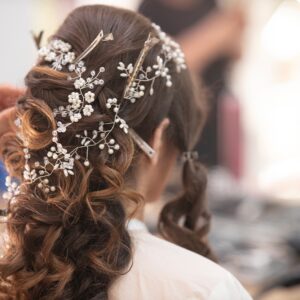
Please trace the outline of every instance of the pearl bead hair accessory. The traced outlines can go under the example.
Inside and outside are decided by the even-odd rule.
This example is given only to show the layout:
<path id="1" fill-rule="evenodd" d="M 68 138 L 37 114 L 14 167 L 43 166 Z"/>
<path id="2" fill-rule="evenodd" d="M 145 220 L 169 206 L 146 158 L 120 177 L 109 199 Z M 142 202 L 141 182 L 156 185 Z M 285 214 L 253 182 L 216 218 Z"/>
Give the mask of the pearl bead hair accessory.
<path id="1" fill-rule="evenodd" d="M 150 95 L 154 95 L 154 84 L 157 78 L 161 77 L 161 78 L 165 79 L 167 88 L 172 86 L 171 76 L 169 73 L 169 69 L 167 65 L 170 61 L 174 61 L 176 65 L 176 69 L 178 73 L 182 70 L 186 68 L 185 57 L 179 45 L 163 32 L 159 26 L 153 23 L 152 25 L 156 32 L 159 38 L 154 37 L 152 33 L 150 33 L 140 54 L 134 67 L 132 63 L 128 64 L 127 66 L 122 62 L 120 62 L 118 68 L 121 72 L 120 76 L 128 79 L 123 98 L 130 100 L 133 104 L 137 99 L 143 97 L 145 93 L 145 83 L 150 83 L 150 89 L 149 91 Z M 151 66 L 143 67 L 143 63 L 147 54 L 151 48 L 160 41 L 162 42 L 162 48 L 160 53 L 156 58 L 156 63 Z"/>
<path id="2" fill-rule="evenodd" d="M 157 78 L 161 77 L 165 79 L 167 88 L 172 86 L 171 76 L 169 73 L 169 69 L 167 65 L 170 61 L 174 61 L 176 65 L 176 70 L 179 74 L 184 69 L 186 69 L 185 56 L 179 44 L 174 41 L 162 31 L 158 25 L 152 23 L 152 26 L 155 30 L 158 38 L 151 33 L 149 34 L 147 39 L 144 44 L 144 46 L 134 66 L 131 62 L 126 67 L 124 62 L 119 62 L 118 69 L 121 72 L 120 76 L 127 79 L 127 83 L 123 94 L 123 98 L 128 100 L 132 103 L 136 103 L 136 99 L 144 97 L 146 88 L 145 83 L 150 83 L 149 95 L 150 93 L 151 97 L 154 93 L 154 84 Z M 155 155 L 155 151 L 132 129 L 130 129 L 129 133 L 134 141 L 147 156 L 151 158 Z M 148 53 L 160 40 L 162 43 L 162 48 L 160 54 L 156 57 L 157 63 L 152 66 L 143 67 L 144 61 Z"/>
<path id="3" fill-rule="evenodd" d="M 114 36 L 110 33 L 105 36 L 101 30 L 94 41 L 77 57 L 70 44 L 60 40 L 53 40 L 46 46 L 39 49 L 39 57 L 49 64 L 54 70 L 70 72 L 68 79 L 73 82 L 74 89 L 68 96 L 66 106 L 59 106 L 52 111 L 56 121 L 56 128 L 52 133 L 52 143 L 42 161 L 31 162 L 31 155 L 25 137 L 19 134 L 24 143 L 25 168 L 23 173 L 24 181 L 30 184 L 36 183 L 38 188 L 47 193 L 55 192 L 56 188 L 51 181 L 50 177 L 54 172 L 61 171 L 66 177 L 74 175 L 74 162 L 83 159 L 83 165 L 89 168 L 89 148 L 97 146 L 101 152 L 106 150 L 109 156 L 120 150 L 120 145 L 110 134 L 118 126 L 125 134 L 129 134 L 139 147 L 151 158 L 156 153 L 134 130 L 129 127 L 124 119 L 120 117 L 119 113 L 122 102 L 115 98 L 108 98 L 105 105 L 114 115 L 112 122 L 99 122 L 97 129 L 90 131 L 86 130 L 74 136 L 79 140 L 79 145 L 70 150 L 60 142 L 60 136 L 66 134 L 69 126 L 91 116 L 94 111 L 95 94 L 94 90 L 97 85 L 105 85 L 102 76 L 105 72 L 105 68 L 101 67 L 96 71 L 92 71 L 87 76 L 84 58 L 102 41 L 112 41 Z M 156 34 L 150 33 L 135 64 L 131 63 L 126 66 L 124 62 L 119 62 L 117 69 L 121 72 L 120 76 L 127 79 L 122 99 L 126 99 L 133 103 L 138 99 L 144 96 L 146 92 L 146 83 L 150 83 L 149 94 L 154 95 L 154 83 L 160 77 L 166 81 L 166 87 L 172 87 L 171 75 L 167 66 L 170 61 L 175 62 L 177 73 L 186 68 L 184 56 L 179 45 L 164 33 L 159 26 L 152 24 Z M 161 50 L 154 65 L 145 67 L 143 64 L 147 54 L 158 42 L 162 43 Z M 8 176 L 7 183 L 8 191 L 4 197 L 10 201 L 20 192 L 19 187 Z M 22 127 L 21 120 L 17 120 L 16 125 Z M 86 153 L 84 159 L 82 157 L 82 153 Z"/>
<path id="4" fill-rule="evenodd" d="M 105 71 L 105 67 L 100 67 L 97 72 L 93 70 L 88 76 L 85 75 L 86 69 L 85 63 L 82 59 L 87 55 L 102 41 L 109 41 L 114 39 L 111 33 L 105 36 L 102 30 L 96 38 L 82 54 L 77 59 L 71 45 L 61 40 L 55 40 L 39 50 L 39 56 L 45 61 L 51 63 L 53 69 L 61 71 L 65 68 L 71 73 L 67 80 L 72 81 L 75 89 L 68 96 L 68 105 L 59 107 L 54 109 L 53 113 L 56 120 L 56 128 L 52 133 L 52 145 L 43 159 L 43 162 L 34 162 L 34 169 L 30 168 L 30 161 L 31 155 L 28 148 L 24 148 L 25 160 L 25 169 L 23 175 L 25 180 L 31 183 L 37 182 L 37 186 L 46 193 L 53 192 L 57 189 L 51 184 L 49 178 L 55 171 L 61 170 L 65 176 L 74 175 L 74 161 L 82 159 L 78 151 L 85 152 L 85 157 L 83 162 L 84 166 L 89 167 L 90 163 L 88 159 L 89 148 L 93 146 L 98 146 L 100 150 L 107 149 L 108 154 L 112 154 L 120 148 L 118 144 L 109 135 L 117 124 L 126 132 L 128 128 L 124 120 L 119 117 L 118 112 L 118 106 L 115 99 L 108 99 L 107 102 L 114 106 L 115 117 L 113 122 L 106 123 L 100 122 L 97 130 L 90 132 L 86 130 L 81 134 L 75 136 L 79 141 L 80 145 L 71 150 L 69 150 L 60 143 L 60 135 L 65 134 L 69 126 L 80 121 L 82 118 L 89 117 L 93 114 L 94 109 L 92 104 L 95 100 L 94 88 L 98 85 L 103 85 L 104 81 L 101 77 Z M 24 143 L 26 147 L 26 137 Z"/>
<path id="5" fill-rule="evenodd" d="M 8 200 L 13 199 L 13 197 L 14 197 L 20 193 L 19 187 L 17 183 L 17 182 L 12 181 L 11 177 L 7 176 L 9 177 L 6 177 L 5 186 L 7 187 L 7 191 L 3 194 L 3 199 L 7 199 Z"/>

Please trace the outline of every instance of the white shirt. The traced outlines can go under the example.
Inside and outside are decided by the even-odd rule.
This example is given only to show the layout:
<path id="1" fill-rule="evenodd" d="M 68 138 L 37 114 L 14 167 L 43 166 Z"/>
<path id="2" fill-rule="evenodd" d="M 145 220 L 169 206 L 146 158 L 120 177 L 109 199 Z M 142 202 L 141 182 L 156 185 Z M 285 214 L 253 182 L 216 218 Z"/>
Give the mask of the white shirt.
<path id="1" fill-rule="evenodd" d="M 145 224 L 137 220 L 130 220 L 128 227 L 133 243 L 133 265 L 129 272 L 121 276 L 114 282 L 109 291 L 109 300 L 164 300 L 168 299 L 173 300 L 252 300 L 250 296 L 241 285 L 236 278 L 223 268 L 209 260 L 197 254 L 164 240 L 149 233 Z"/>

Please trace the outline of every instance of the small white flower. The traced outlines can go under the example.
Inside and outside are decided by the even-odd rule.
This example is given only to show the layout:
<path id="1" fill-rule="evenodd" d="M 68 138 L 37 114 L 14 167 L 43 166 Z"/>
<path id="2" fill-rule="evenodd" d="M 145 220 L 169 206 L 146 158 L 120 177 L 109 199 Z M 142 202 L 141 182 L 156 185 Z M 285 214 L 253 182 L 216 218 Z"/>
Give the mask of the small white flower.
<path id="1" fill-rule="evenodd" d="M 84 106 L 83 112 L 84 116 L 91 116 L 91 115 L 94 111 L 93 107 L 90 105 L 85 105 L 85 108 Z"/>
<path id="2" fill-rule="evenodd" d="M 72 92 L 68 97 L 68 102 L 72 104 L 71 105 L 73 109 L 76 109 L 80 108 L 82 101 L 81 102 L 79 93 L 75 92 Z"/>
<path id="3" fill-rule="evenodd" d="M 69 67 L 69 71 L 72 72 L 75 70 L 75 65 L 74 64 L 70 64 Z"/>
<path id="4" fill-rule="evenodd" d="M 80 79 L 75 80 L 74 85 L 76 89 L 80 89 L 84 87 L 86 83 L 86 81 L 82 78 L 78 78 Z"/>
<path id="5" fill-rule="evenodd" d="M 67 128 L 66 125 L 61 123 L 62 122 L 57 122 L 57 127 L 58 125 L 57 132 L 64 133 L 65 133 Z M 51 150 L 54 151 L 55 151 L 55 147 L 54 150 L 52 150 L 52 148 L 51 147 Z"/>
<path id="6" fill-rule="evenodd" d="M 89 91 L 90 92 L 85 93 L 84 97 L 86 102 L 89 103 L 91 103 L 95 101 L 95 94 L 93 92 Z"/>
<path id="7" fill-rule="evenodd" d="M 51 61 L 55 61 L 56 59 L 56 53 L 51 51 L 50 51 L 45 58 L 45 60 L 51 62 Z"/>
<path id="8" fill-rule="evenodd" d="M 43 47 L 39 49 L 38 54 L 40 57 L 44 57 L 48 55 L 49 51 L 50 51 L 48 47 Z"/>
<path id="9" fill-rule="evenodd" d="M 75 123 L 78 122 L 79 122 L 79 121 L 82 117 L 83 116 L 79 113 L 77 113 L 71 116 L 70 117 L 71 122 Z"/>
<path id="10" fill-rule="evenodd" d="M 67 52 L 71 49 L 71 45 L 67 43 L 63 42 L 62 42 L 60 46 L 61 51 L 63 52 Z"/>
<path id="11" fill-rule="evenodd" d="M 79 93 L 75 92 L 73 92 L 68 96 L 69 102 L 70 103 L 72 103 L 73 100 L 79 100 Z"/>
<path id="12" fill-rule="evenodd" d="M 68 63 L 72 63 L 75 59 L 75 53 L 73 52 L 68 52 L 64 57 L 65 62 Z"/>
<path id="13" fill-rule="evenodd" d="M 53 40 L 51 44 L 51 45 L 53 48 L 58 50 L 59 49 L 60 49 L 62 41 L 60 40 Z"/>

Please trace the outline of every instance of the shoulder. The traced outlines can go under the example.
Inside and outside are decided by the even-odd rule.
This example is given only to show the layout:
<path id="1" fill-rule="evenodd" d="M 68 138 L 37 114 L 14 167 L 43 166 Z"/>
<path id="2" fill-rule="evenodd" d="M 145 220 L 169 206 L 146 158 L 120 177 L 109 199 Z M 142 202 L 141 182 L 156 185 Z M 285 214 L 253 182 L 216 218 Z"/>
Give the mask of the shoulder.
<path id="1" fill-rule="evenodd" d="M 243 292 L 246 296 L 246 293 L 235 278 L 229 272 L 207 259 L 197 254 L 143 231 L 132 231 L 132 236 L 134 251 L 133 262 L 132 267 L 128 273 L 120 277 L 117 281 L 113 291 L 121 292 L 127 286 L 127 294 L 129 286 L 134 294 L 129 294 L 126 299 L 171 299 L 173 300 L 178 299 L 228 300 L 222 296 L 224 290 L 230 294 L 228 299 L 245 300 L 250 300 L 251 298 L 243 297 Z M 236 292 L 240 293 L 240 297 L 234 297 Z M 110 299 L 119 299 L 116 292 L 115 297 Z M 221 298 L 217 295 L 221 293 Z"/>

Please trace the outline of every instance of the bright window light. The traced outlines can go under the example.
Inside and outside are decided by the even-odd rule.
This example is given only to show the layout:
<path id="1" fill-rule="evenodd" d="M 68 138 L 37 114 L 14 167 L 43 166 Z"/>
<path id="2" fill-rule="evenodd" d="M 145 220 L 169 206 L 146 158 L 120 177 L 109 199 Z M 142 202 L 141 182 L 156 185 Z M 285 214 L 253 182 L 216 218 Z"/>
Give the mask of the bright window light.
<path id="1" fill-rule="evenodd" d="M 300 55 L 300 41 L 299 37 L 300 27 L 300 6 L 296 3 L 286 2 L 281 5 L 276 11 L 264 29 L 262 35 L 262 44 L 264 48 L 273 58 L 281 60 L 290 60 Z"/>

